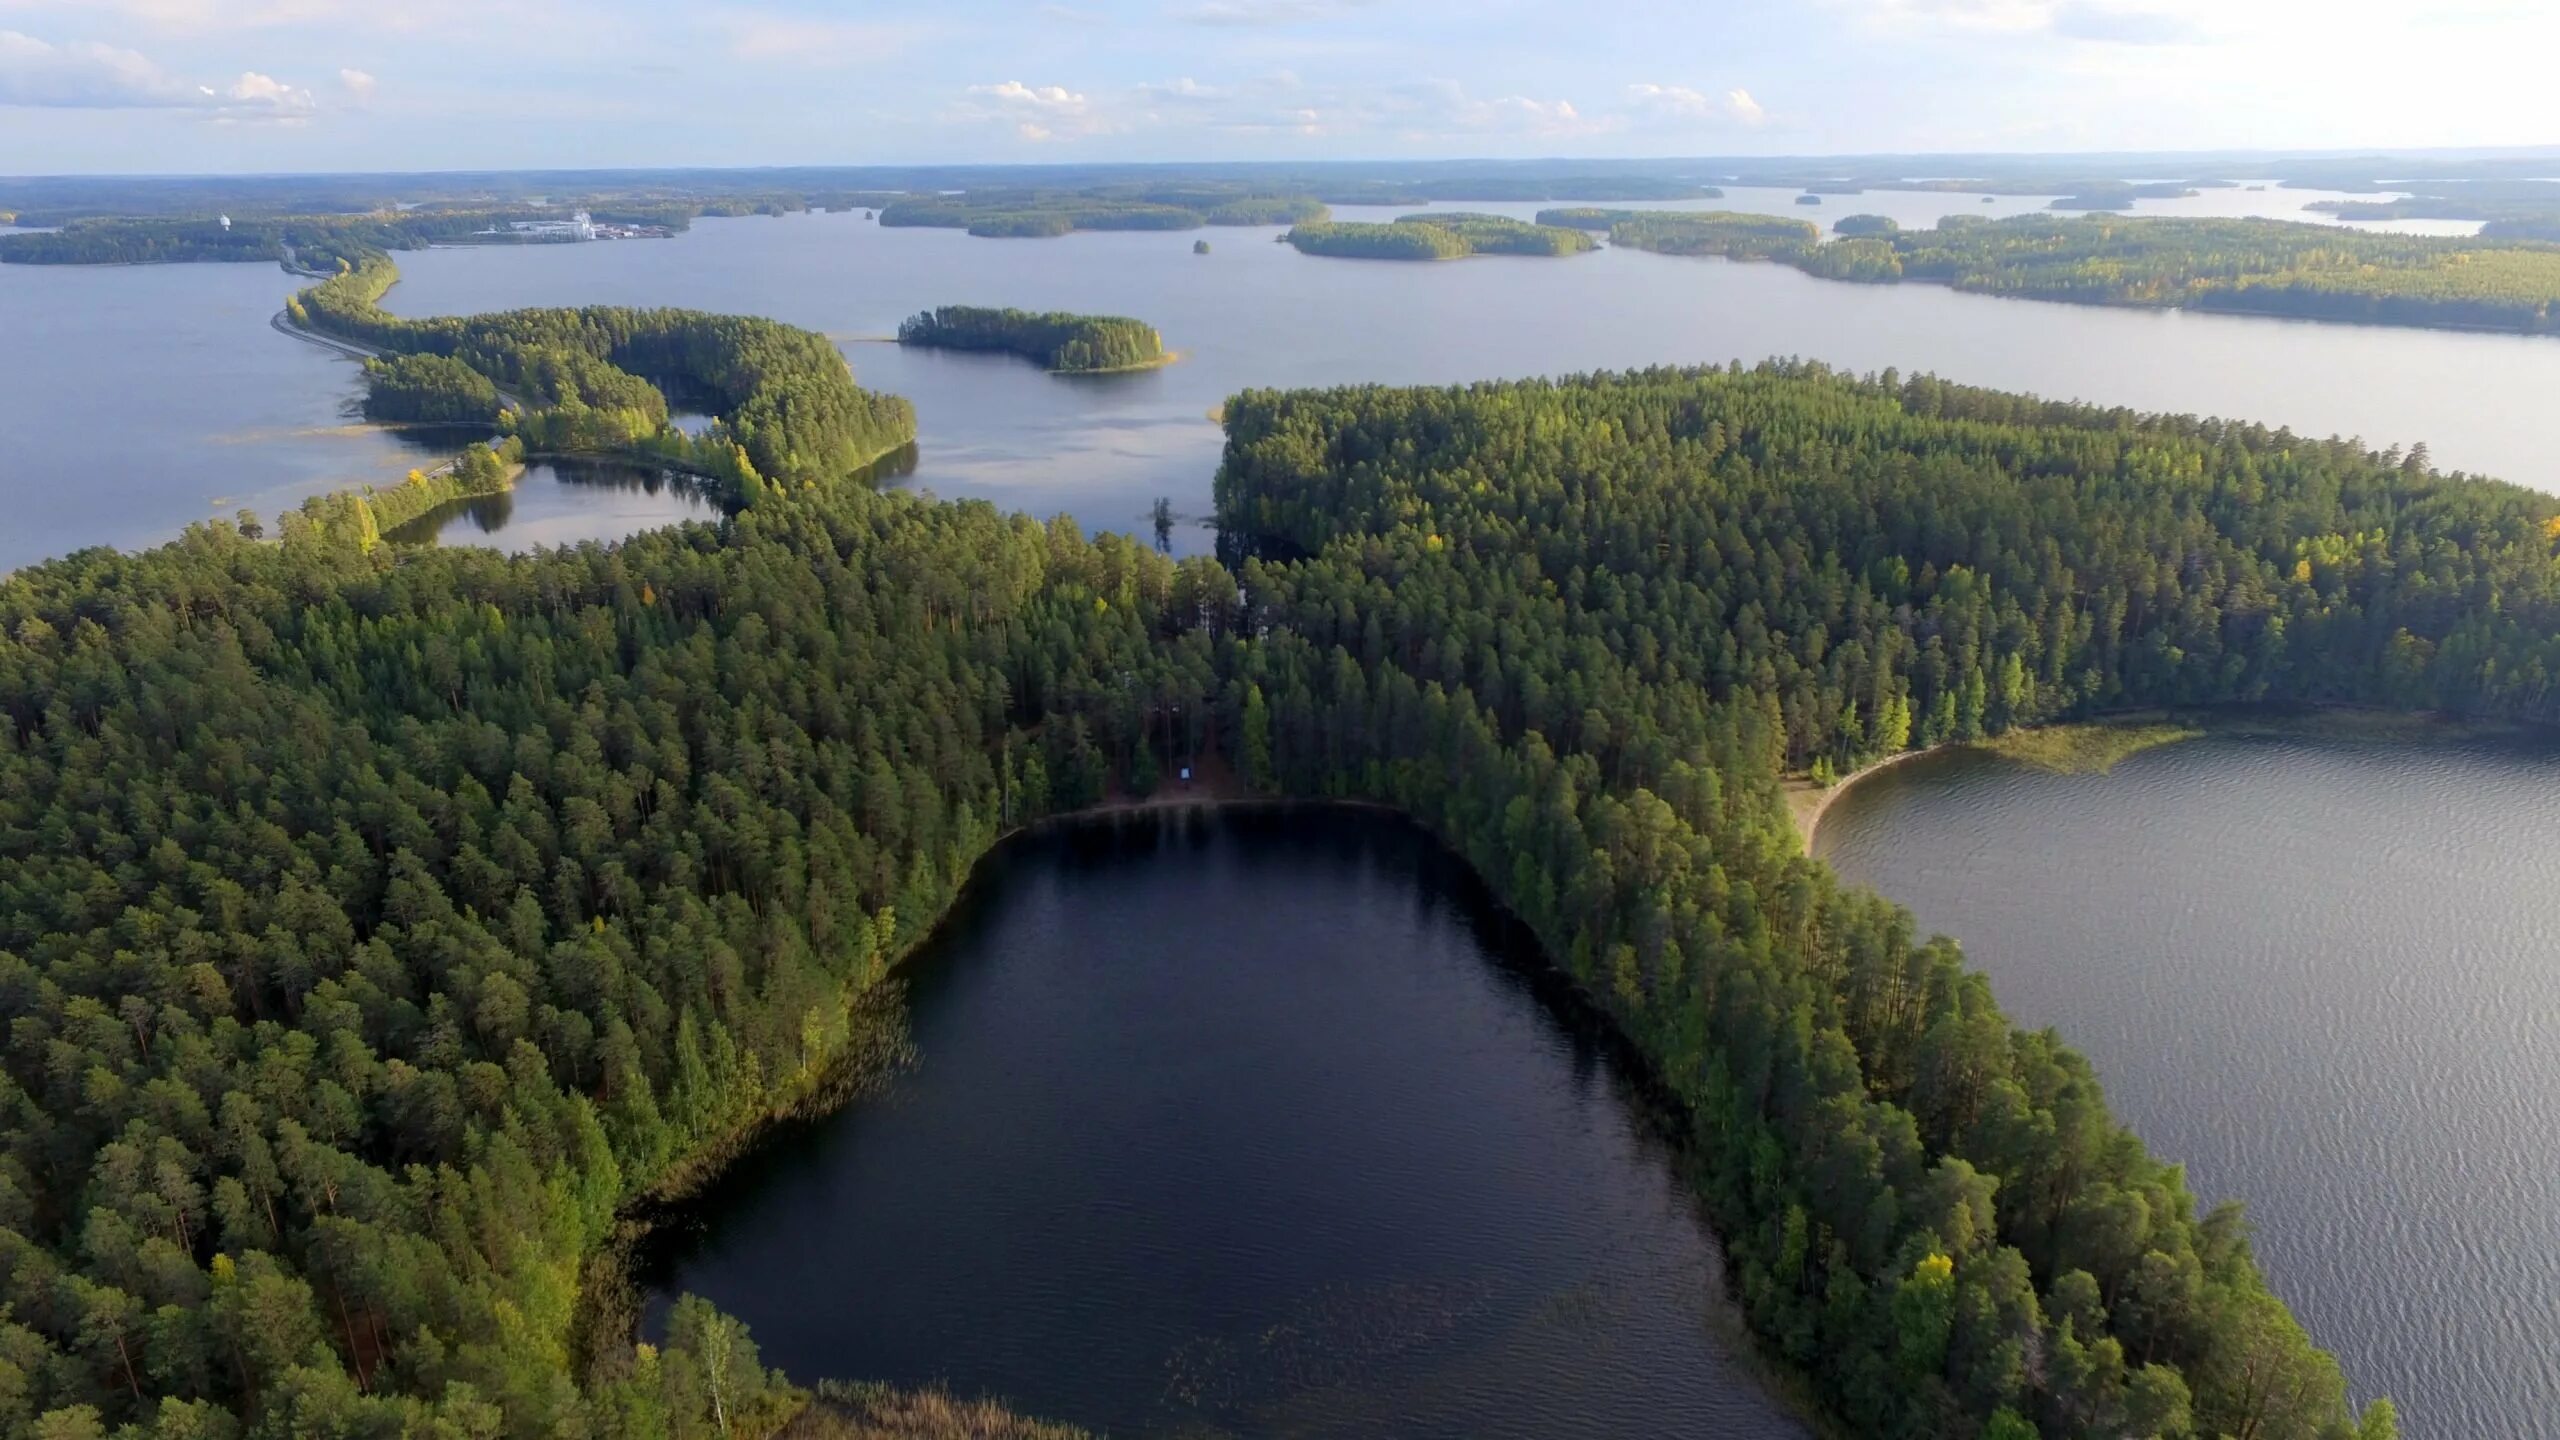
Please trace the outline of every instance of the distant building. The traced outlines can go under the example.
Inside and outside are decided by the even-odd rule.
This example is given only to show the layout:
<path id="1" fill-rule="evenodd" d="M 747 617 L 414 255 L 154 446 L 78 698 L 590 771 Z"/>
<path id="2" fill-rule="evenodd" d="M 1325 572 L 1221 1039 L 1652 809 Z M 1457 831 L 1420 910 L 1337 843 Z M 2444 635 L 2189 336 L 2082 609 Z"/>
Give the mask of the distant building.
<path id="1" fill-rule="evenodd" d="M 568 240 L 591 241 L 597 238 L 597 230 L 589 212 L 581 210 L 565 221 L 511 221 L 511 230 L 520 236 Z"/>

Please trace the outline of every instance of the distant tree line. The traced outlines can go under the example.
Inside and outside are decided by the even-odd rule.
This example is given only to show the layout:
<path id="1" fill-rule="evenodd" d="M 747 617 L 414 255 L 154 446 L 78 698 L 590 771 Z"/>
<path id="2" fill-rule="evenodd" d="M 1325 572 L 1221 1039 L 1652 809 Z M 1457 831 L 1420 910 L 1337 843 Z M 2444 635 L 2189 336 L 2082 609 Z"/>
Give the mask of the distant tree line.
<path id="1" fill-rule="evenodd" d="M 2373 233 L 2333 226 L 2258 219 L 2084 218 L 1951 216 L 1934 229 L 1881 231 L 1825 246 L 1816 227 L 1781 219 L 1716 212 L 1574 210 L 1541 212 L 1540 219 L 1608 230 L 1613 244 L 1668 253 L 1779 261 L 1827 278 L 1869 282 L 1928 281 L 1978 293 L 2094 304 L 2209 309 L 2363 323 L 2560 333 L 2560 245 L 2529 237 L 2472 239 Z"/>
<path id="2" fill-rule="evenodd" d="M 1297 225 L 1282 238 L 1305 254 L 1331 257 L 1412 260 L 1454 259 L 1487 254 L 1562 256 L 1589 252 L 1596 244 L 1586 232 L 1567 226 L 1532 224 L 1490 214 L 1439 211 L 1405 215 L 1390 223 L 1332 222 Z"/>
<path id="3" fill-rule="evenodd" d="M 1159 364 L 1168 358 L 1158 331 L 1143 321 L 1122 317 L 946 305 L 911 317 L 901 324 L 897 338 L 902 345 L 1011 353 L 1062 373 L 1092 373 L 1134 369 Z"/>
<path id="4" fill-rule="evenodd" d="M 960 228 L 975 236 L 994 238 L 1044 238 L 1085 230 L 1184 230 L 1212 226 L 1258 226 L 1321 219 L 1328 213 L 1323 203 L 1305 195 L 1264 193 L 1238 187 L 1194 186 L 1126 186 L 1074 191 L 988 189 L 955 195 L 923 195 L 898 198 L 880 212 L 880 223 L 889 226 Z"/>
<path id="5" fill-rule="evenodd" d="M 192 218 L 109 218 L 76 221 L 58 230 L 0 237 L 0 264 L 146 264 L 192 262 L 293 262 L 298 268 L 325 273 L 383 251 L 411 250 L 474 239 L 493 239 L 510 243 L 543 243 L 543 238 L 510 231 L 513 221 L 567 219 L 568 209 L 541 207 L 498 210 L 430 209 L 359 216 L 291 216 L 235 219 L 227 228 L 216 215 Z M 681 228 L 687 217 L 643 221 Z"/>

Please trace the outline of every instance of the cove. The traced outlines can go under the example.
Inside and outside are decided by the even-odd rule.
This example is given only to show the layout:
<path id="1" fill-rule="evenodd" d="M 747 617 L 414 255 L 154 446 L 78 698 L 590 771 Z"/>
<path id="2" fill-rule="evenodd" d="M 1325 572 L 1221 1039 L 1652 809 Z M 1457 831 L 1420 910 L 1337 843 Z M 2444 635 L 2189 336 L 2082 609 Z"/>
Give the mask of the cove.
<path id="1" fill-rule="evenodd" d="M 659 1298 L 698 1292 L 750 1324 L 766 1359 L 796 1377 L 938 1382 L 1115 1435 L 1543 1436 L 1668 1434 L 1795 1438 L 1807 1432 L 1757 1380 L 1712 1235 L 1683 1178 L 1682 1155 L 1637 1070 L 1458 860 L 1409 823 L 1365 810 L 1254 808 L 1143 813 L 1018 836 L 986 859 L 943 930 L 905 969 L 917 1063 L 878 1094 L 774 1136 L 664 1230 L 642 1277 Z"/>
<path id="2" fill-rule="evenodd" d="M 2545 737 L 2487 738 L 2400 727 L 2382 736 L 2327 726 L 2308 731 L 2222 732 L 2130 757 L 2107 775 L 2050 775 L 1967 750 L 1928 755 L 1870 774 L 1841 795 L 1822 819 L 1816 851 L 1843 875 L 1913 909 L 1923 929 L 1956 937 L 2019 1025 L 2052 1026 L 2093 1060 L 2115 1113 L 2164 1157 L 2183 1162 L 2202 1202 L 2245 1201 L 2268 1279 L 2366 1396 L 2390 1394 L 2416 1437 L 2545 1436 L 2560 1407 L 2560 1367 L 2547 1338 L 2560 1298 L 2560 1138 L 2548 1120 L 2560 1100 L 2560 834 L 2560 745 Z"/>
<path id="3" fill-rule="evenodd" d="M 425 514 L 390 534 L 398 542 L 468 545 L 519 552 L 539 546 L 617 539 L 641 530 L 688 521 L 720 519 L 722 509 L 683 475 L 639 465 L 565 458 L 533 462 L 508 492 L 464 499 Z"/>

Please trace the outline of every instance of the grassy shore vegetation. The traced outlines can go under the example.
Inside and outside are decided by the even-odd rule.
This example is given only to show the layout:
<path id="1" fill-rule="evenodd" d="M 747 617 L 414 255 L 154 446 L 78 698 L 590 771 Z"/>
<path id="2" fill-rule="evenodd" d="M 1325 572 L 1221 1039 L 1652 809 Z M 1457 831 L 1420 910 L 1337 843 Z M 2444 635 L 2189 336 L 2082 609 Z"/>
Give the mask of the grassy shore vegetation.
<path id="1" fill-rule="evenodd" d="M 2388 1408 L 2350 1413 L 2343 1377 L 2264 1284 L 2236 1209 L 2200 1210 L 2179 1172 L 2111 1119 L 2089 1065 L 2052 1035 L 2013 1027 L 1955 949 L 1803 856 L 1783 810 L 1783 775 L 2115 709 L 2284 699 L 2548 720 L 2560 715 L 2560 499 L 2281 432 L 1775 364 L 1465 387 L 1239 395 L 1217 491 L 1226 558 L 1172 560 L 1131 539 L 854 485 L 780 489 L 730 522 L 533 555 L 369 547 L 340 527 L 287 524 L 280 544 L 216 522 L 137 556 L 90 549 L 0 581 L 0 1433 L 198 1437 L 465 1435 L 691 1440 L 777 1424 L 798 1397 L 711 1306 L 679 1304 L 662 1347 L 576 1335 L 582 1264 L 605 1252 L 629 1204 L 705 1167 L 838 1073 L 866 1001 L 1009 828 L 1126 790 L 1211 742 L 1254 792 L 1396 806 L 1464 855 L 1641 1050 L 1697 1130 L 1700 1184 L 1754 1331 L 1846 1432 L 1884 1437 L 2382 1439 Z"/>
<path id="2" fill-rule="evenodd" d="M 2018 729 L 1980 742 L 1981 748 L 2013 762 L 2057 774 L 2104 774 L 2134 755 L 2200 737 L 2206 733 L 2202 727 L 2174 722 L 2093 721 Z"/>
<path id="3" fill-rule="evenodd" d="M 1133 318 L 962 306 L 946 306 L 916 314 L 901 324 L 897 339 L 901 345 L 1010 353 L 1057 372 L 1090 374 L 1151 368 L 1172 360 L 1157 329 Z"/>
<path id="4" fill-rule="evenodd" d="M 405 320 L 379 308 L 398 273 L 388 258 L 373 254 L 288 301 L 287 316 L 297 326 L 390 352 L 368 368 L 368 413 L 391 419 L 484 409 L 492 393 L 505 401 L 493 420 L 532 452 L 624 456 L 687 470 L 709 482 L 730 509 L 752 506 L 773 490 L 843 479 L 914 440 L 914 416 L 907 401 L 860 389 L 838 349 L 822 335 L 769 320 L 668 309 L 589 308 L 525 310 L 479 316 Z M 664 383 L 701 400 L 717 419 L 706 433 L 691 436 L 671 424 Z"/>
<path id="5" fill-rule="evenodd" d="M 879 1386 L 822 1382 L 817 1388 L 817 1398 L 782 1434 L 778 1440 L 1094 1440 L 1085 1430 L 1024 1419 L 992 1400 L 961 1401 L 942 1389 L 901 1391 Z"/>
<path id="6" fill-rule="evenodd" d="M 1527 223 L 1495 215 L 1467 212 L 1426 212 L 1401 217 L 1391 223 L 1338 223 L 1304 224 L 1292 228 L 1284 238 L 1303 253 L 1328 257 L 1412 260 L 1454 259 L 1489 254 L 1560 256 L 1589 252 L 1595 245 L 1587 233 L 1572 227 Z"/>

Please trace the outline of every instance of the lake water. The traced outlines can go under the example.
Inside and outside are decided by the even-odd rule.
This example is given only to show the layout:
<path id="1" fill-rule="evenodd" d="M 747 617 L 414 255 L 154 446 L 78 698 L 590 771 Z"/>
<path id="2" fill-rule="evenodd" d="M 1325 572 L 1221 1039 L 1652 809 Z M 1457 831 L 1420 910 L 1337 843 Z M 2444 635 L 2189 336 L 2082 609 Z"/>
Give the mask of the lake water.
<path id="1" fill-rule="evenodd" d="M 1803 1437 L 1741 1361 L 1716 1247 L 1639 1086 L 1459 864 L 1409 825 L 1361 812 L 1294 811 L 1133 818 L 1024 837 L 987 861 L 951 923 L 909 969 L 917 1064 L 879 1093 L 763 1148 L 728 1174 L 659 1263 L 660 1294 L 700 1292 L 750 1324 L 766 1359 L 804 1383 L 828 1376 L 950 1385 L 1118 1436 Z"/>
<path id="2" fill-rule="evenodd" d="M 1888 367 L 2135 408 L 2220 414 L 2387 444 L 2426 441 L 2439 463 L 2560 489 L 2546 406 L 2560 387 L 2560 340 L 2092 308 L 1964 295 L 1930 285 L 1868 287 L 1818 280 L 1784 267 L 1609 250 L 1563 260 L 1492 257 L 1436 266 L 1308 258 L 1274 242 L 1278 229 L 1096 234 L 1032 241 L 977 240 L 951 230 L 886 229 L 849 214 L 703 221 L 675 240 L 569 246 L 471 247 L 406 254 L 390 307 L 413 316 L 543 304 L 669 304 L 771 315 L 837 336 L 866 384 L 910 397 L 918 406 L 922 446 L 913 485 L 1142 534 L 1159 495 L 1185 518 L 1176 547 L 1206 550 L 1210 483 L 1223 443 L 1212 413 L 1236 389 L 1359 382 L 1436 383 L 1799 354 L 1861 371 Z M 144 545 L 245 503 L 269 511 L 338 484 L 395 477 L 419 457 L 395 439 L 347 424 L 357 368 L 265 327 L 294 281 L 267 266 L 186 266 L 85 270 L 0 266 L 0 330 L 40 357 L 0 389 L 0 570 L 87 544 Z M 913 311 L 952 302 L 1127 313 L 1157 324 L 1184 362 L 1141 374 L 1069 380 L 1004 356 L 912 351 L 877 342 Z M 2042 199 L 1871 192 L 1799 212 L 1827 220 L 1866 209 L 1925 223 L 1969 203 L 1990 214 L 2041 208 Z M 2211 191 L 2193 201 L 2144 202 L 2144 211 L 2205 204 L 2294 206 L 2318 192 Z M 1734 191 L 1721 204 L 1796 214 L 1791 191 Z M 1526 215 L 1533 204 L 1467 207 Z"/>
<path id="3" fill-rule="evenodd" d="M 719 519 L 722 510 L 683 476 L 649 467 L 578 460 L 559 460 L 529 464 L 511 492 L 457 501 L 394 530 L 390 538 L 401 542 L 511 549 L 570 544 L 601 535 L 626 535 L 685 521 Z"/>
<path id="4" fill-rule="evenodd" d="M 1925 929 L 1955 936 L 2019 1024 L 2054 1027 L 2093 1059 L 2115 1110 L 2161 1156 L 2185 1163 L 2200 1198 L 2247 1202 L 2268 1277 L 2320 1342 L 2337 1351 L 2360 1395 L 2391 1394 L 2414 1440 L 2548 1437 L 2560 1412 L 2560 1357 L 2550 1339 L 2560 1290 L 2560 874 L 2560 749 L 2547 742 L 2398 743 L 2217 736 L 2136 756 L 2107 776 L 2058 777 L 1966 752 L 1916 760 L 1862 780 L 1827 812 L 1817 848 L 1843 874 L 1913 908 Z"/>
<path id="5" fill-rule="evenodd" d="M 252 508 L 268 521 L 310 495 L 359 483 L 389 483 L 442 452 L 354 422 L 353 407 L 360 371 L 354 362 L 271 331 L 269 321 L 300 283 L 274 265 L 193 264 L 107 268 L 0 265 L 0 335 L 6 335 L 12 364 L 0 392 L 0 570 L 93 544 L 133 546 L 170 538 L 188 524 Z"/>

